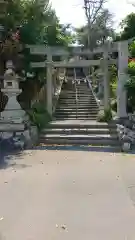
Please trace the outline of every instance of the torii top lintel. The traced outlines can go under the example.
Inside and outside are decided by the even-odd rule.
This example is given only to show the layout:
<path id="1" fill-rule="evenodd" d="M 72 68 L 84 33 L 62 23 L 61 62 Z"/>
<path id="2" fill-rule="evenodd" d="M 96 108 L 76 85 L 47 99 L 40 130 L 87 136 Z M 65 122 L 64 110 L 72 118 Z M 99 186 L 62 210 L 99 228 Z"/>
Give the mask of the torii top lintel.
<path id="1" fill-rule="evenodd" d="M 84 55 L 86 56 L 95 53 L 103 53 L 105 50 L 111 53 L 112 52 L 117 52 L 118 50 L 118 44 L 121 42 L 113 42 L 109 43 L 105 43 L 103 46 L 95 48 L 93 51 L 90 50 L 80 46 L 75 47 L 71 47 L 73 46 L 67 48 L 55 46 L 52 47 L 43 45 L 27 45 L 26 47 L 30 49 L 31 54 L 36 55 L 47 55 L 51 54 L 53 56 L 69 56 L 71 54 L 75 56 L 77 55 L 78 56 Z M 129 43 L 132 42 L 134 40 L 133 38 L 126 41 Z"/>

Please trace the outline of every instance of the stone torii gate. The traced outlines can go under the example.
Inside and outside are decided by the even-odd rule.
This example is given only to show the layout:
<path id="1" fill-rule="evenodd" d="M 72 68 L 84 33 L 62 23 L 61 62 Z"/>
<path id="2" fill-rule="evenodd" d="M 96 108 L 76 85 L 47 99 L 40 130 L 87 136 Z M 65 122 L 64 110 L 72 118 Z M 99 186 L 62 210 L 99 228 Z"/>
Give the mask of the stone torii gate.
<path id="1" fill-rule="evenodd" d="M 107 43 L 102 47 L 96 48 L 92 53 L 90 50 L 79 47 L 73 47 L 66 50 L 62 47 L 46 47 L 43 45 L 34 45 L 26 46 L 30 49 L 30 53 L 34 55 L 47 55 L 47 61 L 43 62 L 35 62 L 31 63 L 31 67 L 34 68 L 43 67 L 41 68 L 47 67 L 47 109 L 50 114 L 52 114 L 52 74 L 53 68 L 67 68 L 71 67 L 73 68 L 77 67 L 88 68 L 91 66 L 100 66 L 103 72 L 104 84 L 104 108 L 105 110 L 109 109 L 110 105 L 110 90 L 109 73 L 108 66 L 111 64 L 117 64 L 118 68 L 118 73 L 117 96 L 117 114 L 118 118 L 127 118 L 126 103 L 126 92 L 124 88 L 125 83 L 127 78 L 126 70 L 128 66 L 128 59 L 129 55 L 128 48 L 128 41 L 121 41 L 123 42 Z M 71 63 L 68 59 L 72 51 L 72 56 L 76 56 L 80 57 L 83 56 L 87 56 L 91 54 L 102 53 L 103 57 L 102 61 L 100 60 L 84 60 L 76 58 Z M 118 59 L 109 59 L 109 54 L 113 52 L 118 52 Z M 51 61 L 53 56 L 61 56 L 61 61 L 55 62 Z"/>

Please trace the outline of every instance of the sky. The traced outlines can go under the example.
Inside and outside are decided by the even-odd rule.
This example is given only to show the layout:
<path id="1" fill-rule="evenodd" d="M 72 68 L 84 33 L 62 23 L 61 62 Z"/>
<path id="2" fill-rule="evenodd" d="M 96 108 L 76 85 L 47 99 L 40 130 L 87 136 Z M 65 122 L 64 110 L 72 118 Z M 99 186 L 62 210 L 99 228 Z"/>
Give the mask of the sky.
<path id="1" fill-rule="evenodd" d="M 55 8 L 57 15 L 59 18 L 61 23 L 70 23 L 75 27 L 79 27 L 85 24 L 85 17 L 83 7 L 83 0 L 51 0 L 53 8 Z M 130 4 L 126 3 L 130 0 L 108 0 L 108 3 L 106 3 L 106 7 L 113 13 L 114 17 L 114 26 L 116 29 L 117 31 L 120 22 L 126 15 L 134 11 L 135 13 L 135 8 Z M 135 3 L 135 0 L 131 0 L 131 1 Z"/>

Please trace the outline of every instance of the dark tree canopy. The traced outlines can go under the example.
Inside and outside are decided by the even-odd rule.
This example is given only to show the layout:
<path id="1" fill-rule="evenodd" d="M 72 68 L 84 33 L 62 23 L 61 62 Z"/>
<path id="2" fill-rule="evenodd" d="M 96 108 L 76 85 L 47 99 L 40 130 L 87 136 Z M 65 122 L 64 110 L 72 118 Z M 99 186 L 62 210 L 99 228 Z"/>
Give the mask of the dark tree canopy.
<path id="1" fill-rule="evenodd" d="M 25 44 L 31 44 L 44 43 L 47 45 L 58 45 L 56 44 L 67 45 L 71 43 L 72 43 L 72 37 L 71 32 L 70 32 L 66 30 L 70 27 L 68 26 L 64 26 L 59 24 L 59 20 L 56 15 L 55 11 L 52 8 L 49 2 L 49 0 L 44 0 L 44 2 L 42 6 L 40 6 L 37 0 L 9 0 L 7 6 L 7 14 L 3 20 L 6 31 L 16 31 L 18 28 L 20 32 L 20 41 Z"/>
<path id="2" fill-rule="evenodd" d="M 121 23 L 122 30 L 119 36 L 119 39 L 124 40 L 125 40 L 135 37 L 135 13 L 132 13 L 128 15 L 127 16 Z"/>

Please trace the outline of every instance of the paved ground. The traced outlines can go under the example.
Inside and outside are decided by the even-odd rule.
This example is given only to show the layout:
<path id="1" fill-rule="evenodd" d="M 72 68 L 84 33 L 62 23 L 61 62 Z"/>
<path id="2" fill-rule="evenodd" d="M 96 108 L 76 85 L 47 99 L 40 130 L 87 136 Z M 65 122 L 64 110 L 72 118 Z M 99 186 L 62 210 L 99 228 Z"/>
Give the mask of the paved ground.
<path id="1" fill-rule="evenodd" d="M 4 160 L 0 170 L 0 240 L 67 240 L 71 239 L 84 240 L 135 240 L 135 210 L 134 206 L 135 200 L 135 155 L 131 155 L 108 153 L 99 153 L 84 151 L 56 151 L 35 150 L 31 151 L 27 151 L 22 154 L 10 157 Z"/>

